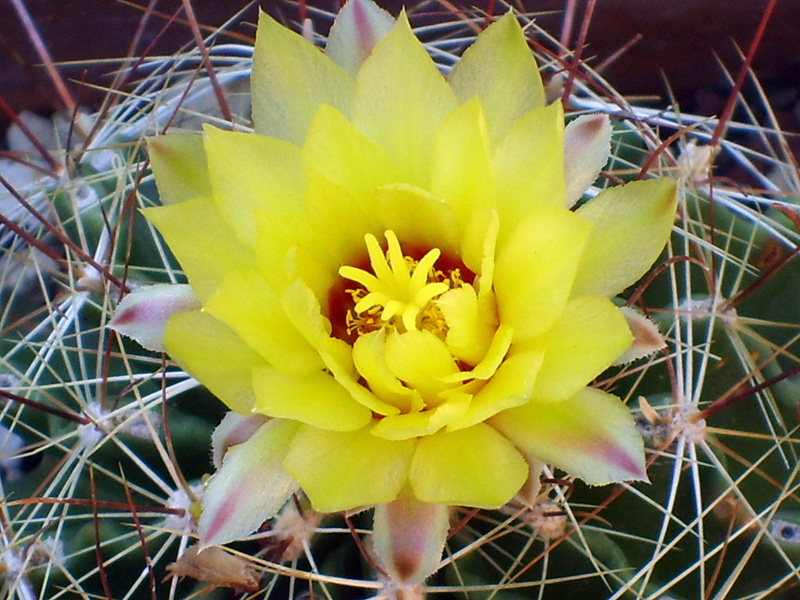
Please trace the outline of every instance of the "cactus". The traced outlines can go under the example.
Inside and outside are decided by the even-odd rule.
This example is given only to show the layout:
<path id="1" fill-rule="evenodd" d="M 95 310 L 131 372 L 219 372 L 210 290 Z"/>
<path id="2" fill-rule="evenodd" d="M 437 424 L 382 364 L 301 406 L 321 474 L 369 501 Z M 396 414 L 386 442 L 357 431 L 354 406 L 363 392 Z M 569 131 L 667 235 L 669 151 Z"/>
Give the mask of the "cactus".
<path id="1" fill-rule="evenodd" d="M 498 510 L 452 509 L 446 551 L 436 573 L 419 586 L 397 590 L 375 558 L 369 514 L 319 514 L 298 494 L 254 536 L 196 552 L 197 522 L 207 478 L 212 472 L 212 433 L 225 411 L 215 397 L 165 356 L 111 331 L 107 326 L 122 296 L 147 285 L 184 283 L 183 273 L 156 231 L 137 211 L 160 203 L 143 140 L 165 129 L 196 132 L 202 123 L 226 124 L 229 111 L 236 129 L 249 130 L 250 45 L 219 44 L 208 56 L 216 78 L 195 74 L 204 59 L 199 49 L 147 62 L 148 76 L 109 111 L 72 119 L 72 135 L 52 141 L 50 175 L 22 174 L 1 198 L 0 257 L 0 557 L 5 595 L 11 598 L 270 598 L 454 597 L 469 598 L 790 598 L 797 592 L 800 549 L 797 440 L 800 312 L 794 299 L 800 275 L 797 173 L 776 124 L 759 124 L 749 109 L 740 123 L 630 105 L 584 64 L 568 86 L 567 119 L 592 111 L 612 117 L 612 160 L 587 194 L 594 195 L 610 181 L 630 181 L 646 171 L 673 179 L 679 187 L 679 206 L 668 247 L 651 271 L 623 299 L 654 322 L 640 321 L 655 340 L 651 349 L 604 373 L 594 385 L 624 398 L 645 441 L 649 481 L 593 488 L 547 467 L 534 507 L 511 503 Z M 480 15 L 437 13 L 440 22 L 416 29 L 444 73 L 484 23 Z M 532 22 L 527 30 L 551 93 L 558 97 L 563 50 Z M 712 165 L 734 166 L 748 179 L 717 177 Z M 308 21 L 302 29 L 311 42 L 325 45 Z M 740 134 L 759 141 L 768 151 L 737 142 Z M 326 27 L 333 15 L 313 10 L 313 19 Z"/>

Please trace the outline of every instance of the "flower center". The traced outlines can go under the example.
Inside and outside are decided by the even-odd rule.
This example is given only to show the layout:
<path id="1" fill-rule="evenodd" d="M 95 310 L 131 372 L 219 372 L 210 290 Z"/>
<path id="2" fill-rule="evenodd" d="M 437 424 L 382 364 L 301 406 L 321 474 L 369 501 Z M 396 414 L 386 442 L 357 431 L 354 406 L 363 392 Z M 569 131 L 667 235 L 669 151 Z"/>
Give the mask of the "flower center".
<path id="1" fill-rule="evenodd" d="M 375 236 L 367 234 L 365 238 L 371 271 L 353 266 L 342 266 L 338 273 L 345 279 L 357 284 L 351 287 L 346 284 L 344 290 L 353 305 L 346 309 L 345 317 L 346 335 L 357 337 L 383 328 L 396 330 L 402 333 L 415 330 L 428 330 L 444 340 L 448 330 L 443 313 L 433 301 L 447 290 L 463 285 L 461 270 L 458 266 L 441 271 L 434 266 L 442 254 L 438 248 L 430 249 L 419 260 L 404 254 L 394 232 L 388 229 L 385 233 L 388 248 L 384 252 Z"/>

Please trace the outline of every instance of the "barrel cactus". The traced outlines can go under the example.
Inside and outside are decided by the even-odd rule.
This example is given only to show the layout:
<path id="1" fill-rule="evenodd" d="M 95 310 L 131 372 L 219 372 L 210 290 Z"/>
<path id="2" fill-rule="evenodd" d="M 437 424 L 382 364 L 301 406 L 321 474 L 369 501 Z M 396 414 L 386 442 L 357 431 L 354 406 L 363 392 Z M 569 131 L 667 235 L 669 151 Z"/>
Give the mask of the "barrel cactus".
<path id="1" fill-rule="evenodd" d="M 219 45 L 152 62 L 148 77 L 109 111 L 72 118 L 74 135 L 52 138 L 44 170 L 4 175 L 0 277 L 1 510 L 4 593 L 15 598 L 422 598 L 791 598 L 797 590 L 800 514 L 796 491 L 797 381 L 798 182 L 773 130 L 757 151 L 740 141 L 758 127 L 628 104 L 584 64 L 567 77 L 557 44 L 524 16 L 511 11 L 487 24 L 479 15 L 440 13 L 436 24 L 416 27 L 414 12 L 393 17 L 367 0 L 350 0 L 337 16 L 314 13 L 319 35 L 310 19 L 295 31 L 262 13 L 255 45 Z"/>

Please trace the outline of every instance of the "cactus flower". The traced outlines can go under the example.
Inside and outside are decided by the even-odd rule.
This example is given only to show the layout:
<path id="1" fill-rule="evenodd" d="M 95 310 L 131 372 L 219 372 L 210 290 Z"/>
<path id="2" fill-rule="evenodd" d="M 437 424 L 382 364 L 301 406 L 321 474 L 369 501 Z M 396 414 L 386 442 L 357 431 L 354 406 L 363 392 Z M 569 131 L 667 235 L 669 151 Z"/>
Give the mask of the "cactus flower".
<path id="1" fill-rule="evenodd" d="M 539 72 L 516 18 L 510 12 L 484 30 L 446 77 L 442 75 L 402 15 L 396 20 L 365 0 L 350 0 L 333 27 L 326 54 L 263 14 L 259 23 L 252 78 L 254 134 L 206 127 L 201 136 L 171 134 L 149 140 L 152 164 L 164 206 L 144 210 L 183 267 L 200 308 L 176 311 L 166 324 L 162 342 L 171 358 L 218 396 L 231 410 L 214 437 L 218 468 L 206 492 L 200 526 L 201 546 L 222 543 L 250 534 L 301 488 L 317 511 L 332 512 L 376 505 L 376 547 L 395 579 L 419 582 L 436 568 L 447 531 L 447 506 L 499 507 L 518 495 L 529 501 L 545 462 L 593 484 L 646 479 L 642 441 L 621 399 L 588 384 L 630 348 L 633 337 L 622 312 L 610 299 L 646 273 L 664 247 L 673 221 L 676 197 L 672 183 L 657 178 L 610 188 L 570 210 L 606 161 L 610 126 L 603 115 L 582 116 L 566 129 L 560 102 L 546 106 Z M 403 534 L 417 523 L 423 536 Z"/>

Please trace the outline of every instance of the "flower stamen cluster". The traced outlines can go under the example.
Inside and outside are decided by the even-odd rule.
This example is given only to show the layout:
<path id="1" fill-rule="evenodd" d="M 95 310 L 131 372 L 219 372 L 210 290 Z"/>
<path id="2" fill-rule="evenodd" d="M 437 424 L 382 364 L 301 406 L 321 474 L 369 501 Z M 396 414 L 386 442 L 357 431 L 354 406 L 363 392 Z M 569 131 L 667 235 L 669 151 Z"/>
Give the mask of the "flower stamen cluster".
<path id="1" fill-rule="evenodd" d="M 446 335 L 446 325 L 441 314 L 432 302 L 436 298 L 451 288 L 450 277 L 443 272 L 435 269 L 435 264 L 442 252 L 437 248 L 431 249 L 418 261 L 409 256 L 405 256 L 394 232 L 390 230 L 385 232 L 388 248 L 384 254 L 375 236 L 371 234 L 364 236 L 373 273 L 351 266 L 344 266 L 339 269 L 340 276 L 362 285 L 362 289 L 345 289 L 357 302 L 347 316 L 347 333 L 355 331 L 360 335 L 382 328 L 404 332 L 428 329 L 440 336 Z M 379 321 L 374 320 L 380 306 Z"/>

